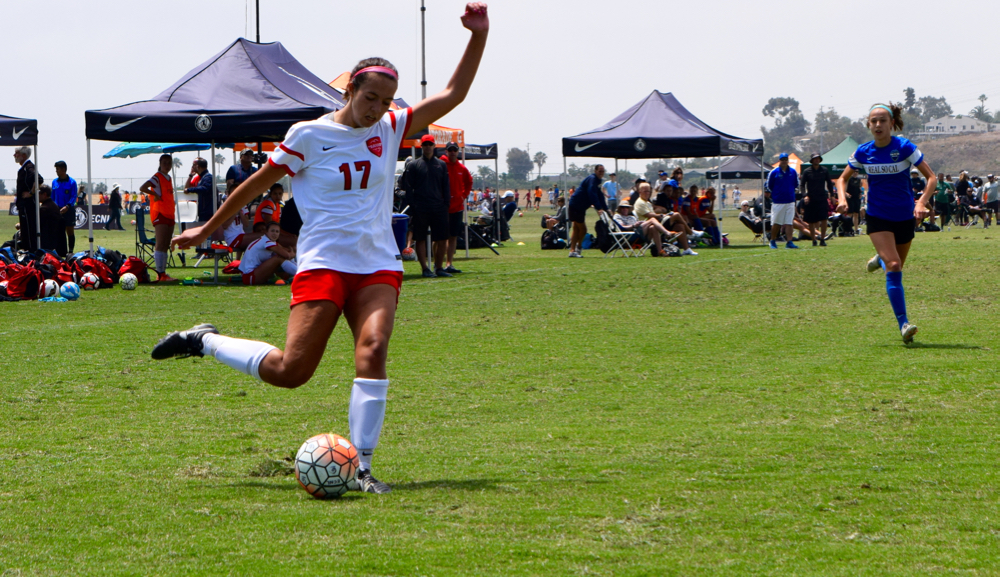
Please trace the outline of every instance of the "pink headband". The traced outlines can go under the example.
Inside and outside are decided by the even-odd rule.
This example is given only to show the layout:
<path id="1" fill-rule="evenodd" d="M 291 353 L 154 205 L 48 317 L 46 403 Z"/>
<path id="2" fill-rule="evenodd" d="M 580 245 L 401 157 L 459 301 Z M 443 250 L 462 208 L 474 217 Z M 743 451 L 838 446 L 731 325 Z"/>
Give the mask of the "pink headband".
<path id="1" fill-rule="evenodd" d="M 385 74 L 393 78 L 394 79 L 398 80 L 398 76 L 396 72 L 389 68 L 381 66 L 372 66 L 363 68 L 351 76 L 351 80 L 364 73 L 369 72 L 377 72 Z"/>

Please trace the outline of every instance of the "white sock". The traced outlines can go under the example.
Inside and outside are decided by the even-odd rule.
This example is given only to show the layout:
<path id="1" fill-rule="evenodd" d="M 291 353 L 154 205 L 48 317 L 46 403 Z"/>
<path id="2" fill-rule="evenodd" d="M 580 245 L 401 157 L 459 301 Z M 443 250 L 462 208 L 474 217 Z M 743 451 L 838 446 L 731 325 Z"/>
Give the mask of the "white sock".
<path id="1" fill-rule="evenodd" d="M 259 371 L 259 366 L 268 353 L 277 348 L 267 343 L 233 338 L 211 333 L 203 336 L 203 354 L 210 355 L 230 367 L 260 380 Z"/>
<path id="2" fill-rule="evenodd" d="M 388 385 L 390 381 L 384 380 L 356 378 L 352 389 L 349 412 L 349 424 L 351 440 L 358 452 L 360 464 L 359 470 L 370 470 L 374 450 L 377 446 L 384 420 Z"/>
<path id="3" fill-rule="evenodd" d="M 286 273 L 293 276 L 297 273 L 297 264 L 293 261 L 289 260 L 285 260 L 281 265 L 281 269 Z"/>
<path id="4" fill-rule="evenodd" d="M 154 251 L 154 259 L 155 269 L 157 273 L 164 273 L 165 271 L 167 260 L 167 253 L 162 251 Z"/>

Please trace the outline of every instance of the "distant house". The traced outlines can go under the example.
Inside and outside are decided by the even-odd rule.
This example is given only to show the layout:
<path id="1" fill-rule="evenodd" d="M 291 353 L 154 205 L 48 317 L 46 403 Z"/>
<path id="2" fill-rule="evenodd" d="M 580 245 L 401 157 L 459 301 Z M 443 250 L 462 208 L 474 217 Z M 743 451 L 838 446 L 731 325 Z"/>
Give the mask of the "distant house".
<path id="1" fill-rule="evenodd" d="M 924 132 L 928 134 L 937 136 L 965 134 L 970 133 L 983 133 L 993 131 L 997 129 L 997 125 L 979 120 L 971 116 L 957 115 L 949 115 L 929 121 L 924 126 Z"/>

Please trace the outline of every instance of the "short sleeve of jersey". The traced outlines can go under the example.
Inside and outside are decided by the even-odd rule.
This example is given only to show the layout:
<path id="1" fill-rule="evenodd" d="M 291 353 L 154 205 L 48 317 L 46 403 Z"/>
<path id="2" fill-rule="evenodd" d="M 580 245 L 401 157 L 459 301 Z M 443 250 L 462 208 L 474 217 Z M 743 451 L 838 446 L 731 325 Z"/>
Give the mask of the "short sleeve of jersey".
<path id="1" fill-rule="evenodd" d="M 914 143 L 906 140 L 901 148 L 902 156 L 909 162 L 911 166 L 918 166 L 923 160 L 923 155 Z"/>
<path id="2" fill-rule="evenodd" d="M 857 171 L 862 169 L 862 164 L 857 161 L 858 152 L 860 151 L 860 147 L 853 153 L 852 153 L 848 159 L 848 165 L 853 169 Z"/>
<path id="3" fill-rule="evenodd" d="M 146 182 L 149 183 L 152 191 L 155 195 L 160 196 L 162 195 L 159 179 L 155 173 L 150 179 Z"/>
<path id="4" fill-rule="evenodd" d="M 308 149 L 308 128 L 301 124 L 295 124 L 287 133 L 285 139 L 272 153 L 268 160 L 268 164 L 285 171 L 289 176 L 294 177 L 306 164 L 306 153 Z"/>
<path id="5" fill-rule="evenodd" d="M 383 122 L 388 122 L 393 135 L 394 142 L 388 149 L 392 151 L 398 150 L 402 142 L 410 131 L 412 118 L 412 108 L 389 110 L 383 118 Z"/>

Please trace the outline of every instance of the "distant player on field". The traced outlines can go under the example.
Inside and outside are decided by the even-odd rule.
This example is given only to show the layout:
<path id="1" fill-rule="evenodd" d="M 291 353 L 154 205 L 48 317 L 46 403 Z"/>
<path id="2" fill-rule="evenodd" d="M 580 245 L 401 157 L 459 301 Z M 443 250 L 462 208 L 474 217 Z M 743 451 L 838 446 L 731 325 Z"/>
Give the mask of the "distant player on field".
<path id="1" fill-rule="evenodd" d="M 266 165 L 235 190 L 215 215 L 202 227 L 189 229 L 174 239 L 173 243 L 183 249 L 203 243 L 213 231 L 227 224 L 242 207 L 288 173 L 302 221 L 297 250 L 298 274 L 294 277 L 285 351 L 266 343 L 221 336 L 211 324 L 200 324 L 186 331 L 171 333 L 152 349 L 153 359 L 211 355 L 224 364 L 275 386 L 293 389 L 309 381 L 323 356 L 330 335 L 343 313 L 353 334 L 356 374 L 350 399 L 349 420 L 351 439 L 359 454 L 358 488 L 364 492 L 387 493 L 392 489 L 371 475 L 371 461 L 383 425 L 388 384 L 386 362 L 402 278 L 402 264 L 391 226 L 397 151 L 401 141 L 445 115 L 464 100 L 474 79 L 485 47 L 490 24 L 485 3 L 468 3 L 462 22 L 472 33 L 468 46 L 445 90 L 405 110 L 389 111 L 398 87 L 398 73 L 392 64 L 381 58 L 367 58 L 354 67 L 345 93 L 346 107 L 319 119 L 294 125 Z"/>
<path id="2" fill-rule="evenodd" d="M 170 174 L 173 164 L 171 155 L 164 154 L 159 158 L 159 170 L 140 187 L 140 191 L 149 196 L 149 217 L 155 231 L 154 262 L 158 282 L 175 280 L 165 273 L 171 236 L 175 225 L 174 214 L 175 207 L 173 193 L 173 186 Z"/>
<path id="3" fill-rule="evenodd" d="M 904 137 L 892 136 L 892 131 L 903 129 L 902 109 L 898 104 L 875 104 L 868 113 L 867 125 L 875 140 L 861 145 L 848 160 L 848 165 L 837 182 L 838 212 L 844 213 L 849 209 L 845 193 L 847 183 L 856 172 L 862 170 L 868 175 L 869 187 L 866 213 L 867 233 L 878 254 L 867 262 L 867 272 L 873 272 L 881 267 L 886 273 L 886 290 L 904 342 L 911 343 L 918 327 L 908 322 L 902 277 L 902 271 L 914 234 L 915 223 L 926 217 L 929 212 L 926 204 L 937 184 L 937 179 L 918 148 Z M 924 191 L 915 203 L 910 186 L 909 167 L 916 167 L 926 180 Z"/>

